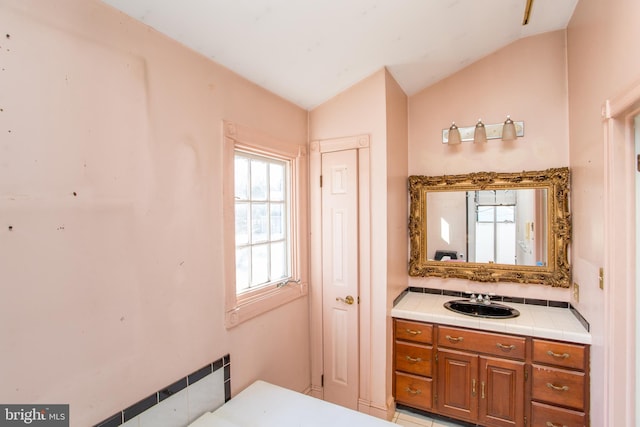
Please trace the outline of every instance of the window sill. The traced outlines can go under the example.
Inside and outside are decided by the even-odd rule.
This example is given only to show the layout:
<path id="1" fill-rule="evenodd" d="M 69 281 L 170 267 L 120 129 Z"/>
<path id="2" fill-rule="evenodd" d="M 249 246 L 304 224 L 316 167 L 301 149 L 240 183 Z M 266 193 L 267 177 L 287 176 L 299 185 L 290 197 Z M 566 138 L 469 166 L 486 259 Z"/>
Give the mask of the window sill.
<path id="1" fill-rule="evenodd" d="M 308 283 L 292 284 L 280 288 L 270 289 L 247 298 L 243 299 L 239 299 L 235 307 L 225 312 L 225 325 L 228 330 L 248 320 L 295 300 L 308 294 Z"/>

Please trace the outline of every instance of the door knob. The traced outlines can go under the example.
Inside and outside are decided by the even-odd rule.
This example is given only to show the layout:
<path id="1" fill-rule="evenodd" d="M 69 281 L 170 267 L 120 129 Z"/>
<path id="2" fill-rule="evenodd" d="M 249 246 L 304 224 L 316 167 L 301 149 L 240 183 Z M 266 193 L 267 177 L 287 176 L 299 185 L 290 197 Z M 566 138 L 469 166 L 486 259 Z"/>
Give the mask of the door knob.
<path id="1" fill-rule="evenodd" d="M 354 302 L 354 297 L 350 295 L 349 295 L 345 298 L 336 297 L 336 301 L 340 301 L 349 305 L 352 305 Z"/>

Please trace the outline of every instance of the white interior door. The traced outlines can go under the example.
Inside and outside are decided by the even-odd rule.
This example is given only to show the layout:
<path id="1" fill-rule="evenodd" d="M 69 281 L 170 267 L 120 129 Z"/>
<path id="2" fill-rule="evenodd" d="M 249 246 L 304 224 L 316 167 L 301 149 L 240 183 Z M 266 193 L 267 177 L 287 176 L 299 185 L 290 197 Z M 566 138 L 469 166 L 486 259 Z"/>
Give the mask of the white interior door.
<path id="1" fill-rule="evenodd" d="M 322 276 L 323 298 L 323 357 L 324 399 L 349 408 L 358 409 L 358 336 L 359 275 L 358 263 L 358 152 L 354 149 L 322 153 Z"/>

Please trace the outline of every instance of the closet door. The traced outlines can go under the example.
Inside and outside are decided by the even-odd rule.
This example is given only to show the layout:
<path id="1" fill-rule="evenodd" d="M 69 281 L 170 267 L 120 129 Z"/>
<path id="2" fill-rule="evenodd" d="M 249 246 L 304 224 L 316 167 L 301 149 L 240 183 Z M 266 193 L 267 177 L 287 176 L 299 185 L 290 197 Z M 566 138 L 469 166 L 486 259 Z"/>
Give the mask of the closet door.
<path id="1" fill-rule="evenodd" d="M 359 287 L 358 204 L 358 151 L 354 149 L 322 153 L 322 268 L 323 308 L 324 399 L 352 409 L 358 410 L 359 385 L 358 360 L 359 332 L 358 327 Z"/>

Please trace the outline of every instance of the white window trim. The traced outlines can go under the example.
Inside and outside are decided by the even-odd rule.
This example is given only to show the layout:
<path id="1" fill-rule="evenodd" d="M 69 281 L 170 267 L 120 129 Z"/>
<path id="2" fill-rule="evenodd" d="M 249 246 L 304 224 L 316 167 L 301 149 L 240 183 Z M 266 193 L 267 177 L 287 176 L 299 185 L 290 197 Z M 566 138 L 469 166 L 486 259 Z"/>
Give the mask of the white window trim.
<path id="1" fill-rule="evenodd" d="M 307 250 L 301 239 L 306 228 L 302 215 L 304 208 L 307 163 L 306 158 L 306 146 L 289 144 L 233 122 L 223 121 L 224 142 L 223 165 L 223 229 L 224 243 L 225 327 L 231 328 L 243 322 L 308 294 L 307 264 L 306 259 Z M 268 156 L 278 156 L 291 162 L 291 233 L 290 240 L 292 257 L 291 262 L 291 279 L 300 283 L 291 282 L 285 286 L 279 287 L 274 284 L 262 287 L 237 295 L 236 291 L 235 238 L 235 208 L 234 161 L 236 149 L 245 149 Z"/>

